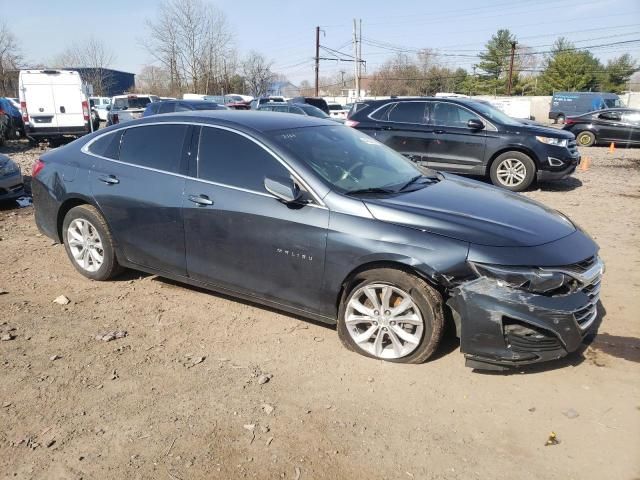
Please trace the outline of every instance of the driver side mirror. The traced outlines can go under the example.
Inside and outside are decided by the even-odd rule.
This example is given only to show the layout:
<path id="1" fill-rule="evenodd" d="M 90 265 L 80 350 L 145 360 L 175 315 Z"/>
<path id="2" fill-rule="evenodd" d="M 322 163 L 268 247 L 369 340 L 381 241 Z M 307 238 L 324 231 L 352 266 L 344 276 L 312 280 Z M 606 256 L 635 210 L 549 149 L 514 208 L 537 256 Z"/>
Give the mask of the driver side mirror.
<path id="1" fill-rule="evenodd" d="M 264 184 L 266 190 L 277 198 L 285 203 L 293 203 L 297 201 L 302 197 L 302 193 L 298 187 L 291 178 L 280 177 L 274 178 L 265 177 Z"/>
<path id="2" fill-rule="evenodd" d="M 485 128 L 485 125 L 481 120 L 477 119 L 469 119 L 467 123 L 467 127 L 472 130 L 481 130 Z"/>

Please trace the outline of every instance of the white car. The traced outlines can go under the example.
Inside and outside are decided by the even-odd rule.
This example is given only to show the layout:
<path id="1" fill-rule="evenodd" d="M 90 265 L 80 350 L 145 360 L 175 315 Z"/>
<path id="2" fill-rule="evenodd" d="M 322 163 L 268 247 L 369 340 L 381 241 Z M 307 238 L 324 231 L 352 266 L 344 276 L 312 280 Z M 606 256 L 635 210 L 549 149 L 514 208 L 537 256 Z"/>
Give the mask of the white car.
<path id="1" fill-rule="evenodd" d="M 98 117 L 100 121 L 107 121 L 108 111 L 107 106 L 111 104 L 111 99 L 108 97 L 89 97 L 89 102 L 92 113 L 94 113 Z"/>
<path id="2" fill-rule="evenodd" d="M 107 121 L 107 125 L 112 125 L 122 123 L 136 119 L 141 118 L 147 105 L 152 102 L 157 102 L 161 100 L 157 95 L 142 94 L 126 94 L 112 97 L 111 104 L 107 108 L 109 111 Z"/>
<path id="3" fill-rule="evenodd" d="M 36 142 L 47 139 L 51 142 L 57 142 L 61 137 L 68 136 L 80 137 L 90 132 L 90 112 L 87 98 L 84 93 L 81 77 L 77 71 L 47 69 L 45 70 L 20 70 L 19 75 L 19 100 L 27 137 Z"/>
<path id="4" fill-rule="evenodd" d="M 329 113 L 332 118 L 334 118 L 346 120 L 348 112 L 348 110 L 343 106 L 337 103 L 329 103 L 328 105 L 329 109 Z"/>

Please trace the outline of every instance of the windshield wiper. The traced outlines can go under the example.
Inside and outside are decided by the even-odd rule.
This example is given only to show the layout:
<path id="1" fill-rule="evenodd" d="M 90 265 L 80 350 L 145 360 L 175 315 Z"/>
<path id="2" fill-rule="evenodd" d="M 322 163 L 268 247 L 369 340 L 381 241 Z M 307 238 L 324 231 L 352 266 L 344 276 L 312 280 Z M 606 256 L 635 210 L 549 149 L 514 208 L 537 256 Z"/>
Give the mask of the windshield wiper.
<path id="1" fill-rule="evenodd" d="M 401 187 L 400 187 L 399 191 L 401 191 L 405 189 L 416 182 L 424 176 L 420 174 L 412 178 L 406 183 Z"/>
<path id="2" fill-rule="evenodd" d="M 396 191 L 391 189 L 378 187 L 373 187 L 369 188 L 358 189 L 345 192 L 348 195 L 371 194 L 390 194 L 397 193 Z"/>
<path id="3" fill-rule="evenodd" d="M 418 182 L 418 180 L 423 179 L 430 181 L 428 182 L 421 183 L 418 185 L 425 185 L 437 182 L 439 178 L 435 175 L 431 176 L 425 175 L 419 175 L 414 177 L 406 183 L 400 188 L 399 187 L 398 192 L 404 190 L 410 186 Z"/>

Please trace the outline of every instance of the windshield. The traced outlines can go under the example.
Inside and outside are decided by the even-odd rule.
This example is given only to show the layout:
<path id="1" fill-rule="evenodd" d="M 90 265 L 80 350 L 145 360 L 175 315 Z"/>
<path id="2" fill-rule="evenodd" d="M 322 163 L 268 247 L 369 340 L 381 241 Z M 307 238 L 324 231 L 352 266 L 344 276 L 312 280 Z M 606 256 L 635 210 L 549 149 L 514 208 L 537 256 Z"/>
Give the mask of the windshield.
<path id="1" fill-rule="evenodd" d="M 152 100 L 148 97 L 129 97 L 127 98 L 115 98 L 113 109 L 115 110 L 145 108 Z"/>
<path id="2" fill-rule="evenodd" d="M 301 161 L 305 163 L 337 191 L 341 193 L 372 189 L 397 190 L 421 174 L 421 171 L 406 158 L 375 140 L 369 136 L 348 127 L 338 125 L 301 128 L 277 131 L 270 134 L 271 138 Z"/>
<path id="3" fill-rule="evenodd" d="M 314 106 L 310 105 L 298 105 L 307 115 L 320 118 L 327 118 L 329 117 L 325 112 Z"/>
<path id="4" fill-rule="evenodd" d="M 469 102 L 469 106 L 470 106 L 479 112 L 490 120 L 493 120 L 499 123 L 506 125 L 518 126 L 522 124 L 522 123 L 511 117 L 507 115 L 501 111 L 490 105 L 486 103 L 476 102 Z"/>

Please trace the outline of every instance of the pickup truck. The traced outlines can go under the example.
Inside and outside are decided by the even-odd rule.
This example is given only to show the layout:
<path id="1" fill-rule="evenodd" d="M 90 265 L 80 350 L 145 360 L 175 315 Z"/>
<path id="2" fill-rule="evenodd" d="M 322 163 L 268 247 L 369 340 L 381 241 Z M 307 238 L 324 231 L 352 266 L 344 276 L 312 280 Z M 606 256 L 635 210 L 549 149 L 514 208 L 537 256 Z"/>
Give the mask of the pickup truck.
<path id="1" fill-rule="evenodd" d="M 114 96 L 111 101 L 111 105 L 107 106 L 108 111 L 107 120 L 107 125 L 112 125 L 129 121 L 136 119 L 141 118 L 146 107 L 149 103 L 161 101 L 159 97 L 154 95 L 137 94 L 122 95 Z"/>

